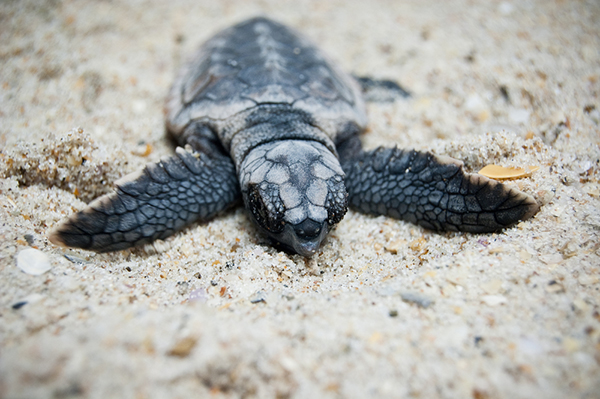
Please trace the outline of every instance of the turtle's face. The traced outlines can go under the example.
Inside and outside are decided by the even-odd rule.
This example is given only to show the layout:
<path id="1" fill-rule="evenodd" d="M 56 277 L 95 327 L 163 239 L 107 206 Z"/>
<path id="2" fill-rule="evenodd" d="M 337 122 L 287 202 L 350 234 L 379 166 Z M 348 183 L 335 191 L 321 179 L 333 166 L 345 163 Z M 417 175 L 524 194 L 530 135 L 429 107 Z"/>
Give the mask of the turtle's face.
<path id="1" fill-rule="evenodd" d="M 321 143 L 299 140 L 286 140 L 261 145 L 250 152 L 242 163 L 239 174 L 244 201 L 258 226 L 269 236 L 290 250 L 304 256 L 312 256 L 317 250 L 331 228 L 343 218 L 347 209 L 347 195 L 343 179 L 344 174 L 336 157 Z"/>

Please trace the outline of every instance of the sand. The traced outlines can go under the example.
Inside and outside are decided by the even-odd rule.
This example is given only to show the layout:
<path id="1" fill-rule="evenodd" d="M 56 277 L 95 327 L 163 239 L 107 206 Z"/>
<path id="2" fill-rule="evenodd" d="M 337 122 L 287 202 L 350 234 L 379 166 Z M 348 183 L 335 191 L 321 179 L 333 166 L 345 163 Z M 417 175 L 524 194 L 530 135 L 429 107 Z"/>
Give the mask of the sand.
<path id="1" fill-rule="evenodd" d="M 175 0 L 167 2 L 17 1 L 0 4 L 0 398 L 367 398 L 600 398 L 600 3 L 593 1 L 402 1 L 207 1 Z M 59 248 L 47 242 L 51 228 L 95 197 L 110 191 L 114 180 L 174 151 L 164 134 L 163 102 L 179 65 L 205 38 L 233 23 L 261 13 L 302 30 L 351 73 L 398 80 L 413 96 L 393 104 L 369 104 L 370 127 L 363 139 L 368 149 L 382 144 L 427 149 L 463 160 L 471 172 L 491 163 L 507 166 L 540 166 L 531 176 L 507 183 L 533 195 L 543 206 L 535 217 L 494 235 L 436 234 L 401 221 L 349 212 L 316 256 L 309 260 L 277 251 L 256 231 L 243 208 L 232 211 L 207 224 L 197 224 L 165 241 L 134 250 L 105 254 Z M 36 276 L 18 268 L 18 254 L 32 246 L 47 256 L 36 264 L 50 269 Z"/>

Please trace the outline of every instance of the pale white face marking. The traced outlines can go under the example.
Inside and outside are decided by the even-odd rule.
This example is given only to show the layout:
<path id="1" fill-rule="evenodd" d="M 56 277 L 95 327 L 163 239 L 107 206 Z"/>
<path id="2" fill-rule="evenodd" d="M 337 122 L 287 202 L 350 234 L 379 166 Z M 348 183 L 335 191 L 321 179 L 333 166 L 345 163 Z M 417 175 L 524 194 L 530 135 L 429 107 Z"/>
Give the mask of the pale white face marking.
<path id="1" fill-rule="evenodd" d="M 314 176 L 320 179 L 324 179 L 324 180 L 328 179 L 334 175 L 334 172 L 330 169 L 325 166 L 320 162 L 316 162 L 312 165 L 312 169 L 311 171 L 313 175 Z"/>
<path id="2" fill-rule="evenodd" d="M 307 212 L 304 206 L 300 206 L 287 211 L 286 211 L 284 219 L 287 222 L 293 225 L 296 225 L 300 223 L 305 220 L 307 216 Z"/>
<path id="3" fill-rule="evenodd" d="M 327 218 L 327 210 L 323 207 L 319 206 L 315 206 L 309 203 L 308 208 L 308 217 L 313 220 L 319 221 L 328 219 Z"/>
<path id="4" fill-rule="evenodd" d="M 254 159 L 253 159 L 247 163 L 247 166 L 249 170 L 254 170 L 267 161 L 264 158 L 264 156 L 260 157 L 257 155 L 252 154 L 254 157 Z"/>
<path id="5" fill-rule="evenodd" d="M 306 192 L 306 194 L 310 202 L 314 205 L 320 206 L 324 206 L 327 195 L 327 185 L 324 180 L 316 179 L 311 183 Z"/>
<path id="6" fill-rule="evenodd" d="M 267 174 L 266 178 L 270 183 L 281 184 L 289 180 L 290 176 L 287 169 L 283 166 L 279 164 L 275 164 Z"/>
<path id="7" fill-rule="evenodd" d="M 345 175 L 340 165 L 338 159 L 332 156 L 330 157 L 323 157 L 322 161 L 325 166 L 330 169 L 335 173 L 333 174 L 337 174 L 341 176 L 345 176 Z"/>
<path id="8" fill-rule="evenodd" d="M 256 169 L 251 173 L 250 182 L 258 184 L 264 181 L 267 173 L 271 168 L 273 164 L 266 162 Z"/>
<path id="9" fill-rule="evenodd" d="M 281 186 L 280 191 L 280 196 L 284 204 L 287 209 L 291 209 L 296 207 L 301 204 L 301 200 L 302 200 L 300 192 L 292 184 L 288 183 Z"/>

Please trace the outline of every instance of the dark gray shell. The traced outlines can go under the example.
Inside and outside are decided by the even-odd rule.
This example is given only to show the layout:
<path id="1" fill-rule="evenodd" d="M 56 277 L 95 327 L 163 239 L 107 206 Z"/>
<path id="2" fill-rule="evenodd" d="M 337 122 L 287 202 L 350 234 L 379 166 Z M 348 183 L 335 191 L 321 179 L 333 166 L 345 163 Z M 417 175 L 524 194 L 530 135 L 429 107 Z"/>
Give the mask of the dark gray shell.
<path id="1" fill-rule="evenodd" d="M 205 43 L 178 76 L 171 91 L 167 105 L 168 130 L 182 142 L 186 141 L 180 137 L 191 123 L 202 123 L 210 126 L 217 135 L 226 149 L 230 149 L 232 137 L 248 126 L 247 118 L 259 105 L 287 105 L 310 116 L 321 141 L 333 150 L 332 141 L 350 124 L 356 126 L 355 131 L 362 131 L 367 121 L 364 104 L 358 83 L 332 63 L 313 45 L 296 32 L 280 24 L 264 18 L 254 18 L 223 31 Z"/>

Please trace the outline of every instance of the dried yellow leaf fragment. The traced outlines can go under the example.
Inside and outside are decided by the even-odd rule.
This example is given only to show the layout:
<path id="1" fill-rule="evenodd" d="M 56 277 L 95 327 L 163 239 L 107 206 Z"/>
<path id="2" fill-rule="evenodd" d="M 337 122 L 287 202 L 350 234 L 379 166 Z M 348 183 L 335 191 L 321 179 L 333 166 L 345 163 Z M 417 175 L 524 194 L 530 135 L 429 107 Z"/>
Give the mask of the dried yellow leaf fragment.
<path id="1" fill-rule="evenodd" d="M 487 165 L 478 172 L 480 174 L 489 178 L 500 180 L 507 179 L 516 179 L 531 176 L 532 173 L 539 169 L 539 166 L 527 166 L 522 168 L 514 167 L 504 167 L 497 165 Z"/>

